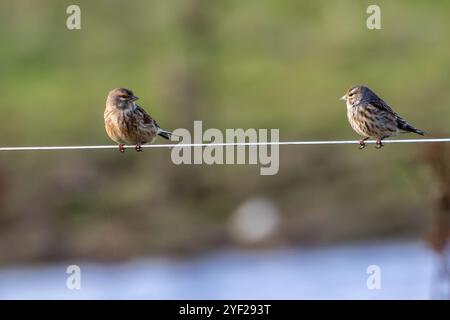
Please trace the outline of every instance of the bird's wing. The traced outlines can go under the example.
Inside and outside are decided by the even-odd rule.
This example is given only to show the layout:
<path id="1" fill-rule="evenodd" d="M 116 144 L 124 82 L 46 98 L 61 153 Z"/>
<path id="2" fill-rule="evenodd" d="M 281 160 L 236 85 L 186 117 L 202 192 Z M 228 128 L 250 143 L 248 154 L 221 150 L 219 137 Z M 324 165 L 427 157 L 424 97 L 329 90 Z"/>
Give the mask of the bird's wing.
<path id="1" fill-rule="evenodd" d="M 136 111 L 140 113 L 143 121 L 144 125 L 150 125 L 155 127 L 156 129 L 156 133 L 164 138 L 169 140 L 172 135 L 172 133 L 161 128 L 155 120 L 142 108 L 137 105 L 136 106 Z"/>
<path id="2" fill-rule="evenodd" d="M 393 110 L 386 102 L 381 99 L 372 99 L 370 102 L 370 104 L 382 111 L 387 112 L 396 116 L 397 118 L 398 116 Z"/>
<path id="3" fill-rule="evenodd" d="M 381 99 L 377 99 L 379 100 L 373 101 L 370 103 L 377 108 L 394 116 L 396 120 L 397 124 L 397 127 L 402 130 L 411 131 L 411 129 L 418 130 L 409 125 L 406 120 L 405 120 L 401 117 L 395 112 L 392 109 L 388 104 Z"/>
<path id="4" fill-rule="evenodd" d="M 143 124 L 155 124 L 155 122 L 153 118 L 142 108 L 140 106 L 136 105 L 136 110 L 135 110 L 140 116 L 143 122 Z"/>

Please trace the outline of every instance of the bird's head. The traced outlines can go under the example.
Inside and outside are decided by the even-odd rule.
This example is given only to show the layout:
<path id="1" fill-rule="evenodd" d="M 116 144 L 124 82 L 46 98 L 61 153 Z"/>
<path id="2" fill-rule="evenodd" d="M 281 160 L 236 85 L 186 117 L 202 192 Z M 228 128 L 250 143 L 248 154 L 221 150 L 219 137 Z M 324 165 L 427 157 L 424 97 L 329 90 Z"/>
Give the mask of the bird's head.
<path id="1" fill-rule="evenodd" d="M 134 95 L 132 91 L 128 89 L 124 88 L 116 88 L 109 92 L 107 100 L 107 105 L 114 107 L 120 110 L 134 109 L 134 101 L 138 100 L 138 97 Z"/>
<path id="2" fill-rule="evenodd" d="M 348 106 L 354 106 L 360 103 L 364 98 L 367 93 L 367 91 L 370 91 L 367 87 L 359 85 L 350 88 L 345 95 L 340 98 L 342 100 L 346 101 Z"/>

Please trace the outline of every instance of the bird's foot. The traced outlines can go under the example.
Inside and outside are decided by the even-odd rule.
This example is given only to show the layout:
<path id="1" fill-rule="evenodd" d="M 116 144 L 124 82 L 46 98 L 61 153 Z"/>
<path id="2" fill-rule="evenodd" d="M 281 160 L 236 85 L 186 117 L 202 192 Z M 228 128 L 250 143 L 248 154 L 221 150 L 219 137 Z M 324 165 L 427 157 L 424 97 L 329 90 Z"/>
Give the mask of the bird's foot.
<path id="1" fill-rule="evenodd" d="M 376 143 L 376 149 L 380 149 L 384 146 L 381 140 L 377 140 Z"/>
<path id="2" fill-rule="evenodd" d="M 119 144 L 118 147 L 120 152 L 123 153 L 125 152 L 125 144 Z"/>
<path id="3" fill-rule="evenodd" d="M 366 143 L 364 142 L 369 138 L 366 138 L 359 140 L 359 149 L 364 149 L 366 147 Z"/>
<path id="4" fill-rule="evenodd" d="M 135 147 L 135 150 L 138 152 L 142 152 L 143 150 L 142 151 L 142 146 L 139 144 L 138 143 Z"/>

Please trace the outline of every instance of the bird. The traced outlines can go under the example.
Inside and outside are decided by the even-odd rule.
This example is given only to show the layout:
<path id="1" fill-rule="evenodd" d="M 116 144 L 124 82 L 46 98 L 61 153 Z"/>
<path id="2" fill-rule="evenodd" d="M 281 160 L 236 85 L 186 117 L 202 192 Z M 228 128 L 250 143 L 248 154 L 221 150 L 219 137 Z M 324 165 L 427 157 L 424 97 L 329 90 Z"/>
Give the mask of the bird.
<path id="1" fill-rule="evenodd" d="M 139 99 L 130 89 L 124 88 L 115 88 L 108 93 L 104 115 L 105 128 L 109 137 L 118 144 L 120 153 L 125 153 L 125 145 L 135 145 L 136 152 L 142 152 L 142 144 L 151 143 L 155 140 L 157 135 L 169 140 L 173 133 L 162 129 L 152 117 L 142 108 L 134 102 Z"/>
<path id="2" fill-rule="evenodd" d="M 346 102 L 348 119 L 351 126 L 362 138 L 359 142 L 360 149 L 364 149 L 366 145 L 365 141 L 370 138 L 376 139 L 376 148 L 379 149 L 383 146 L 382 140 L 389 137 L 404 133 L 412 132 L 421 135 L 426 135 L 423 131 L 416 128 L 407 122 L 401 117 L 384 101 L 368 87 L 361 85 L 357 85 L 350 88 L 345 95 L 340 98 Z"/>

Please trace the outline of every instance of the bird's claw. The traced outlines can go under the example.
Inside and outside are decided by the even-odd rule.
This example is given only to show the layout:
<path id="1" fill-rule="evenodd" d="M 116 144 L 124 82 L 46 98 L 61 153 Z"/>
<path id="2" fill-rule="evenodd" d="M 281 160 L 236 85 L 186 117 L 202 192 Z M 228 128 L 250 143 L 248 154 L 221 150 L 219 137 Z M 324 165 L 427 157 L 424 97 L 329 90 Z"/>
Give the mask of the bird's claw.
<path id="1" fill-rule="evenodd" d="M 143 150 L 142 151 L 142 146 L 139 144 L 137 144 L 135 148 L 136 151 L 138 152 L 142 152 Z"/>
<path id="2" fill-rule="evenodd" d="M 376 149 L 381 149 L 383 146 L 383 144 L 381 140 L 377 140 L 376 143 Z"/>
<path id="3" fill-rule="evenodd" d="M 119 146 L 119 151 L 122 153 L 126 152 L 125 151 L 125 145 L 123 144 L 119 144 L 118 148 Z"/>
<path id="4" fill-rule="evenodd" d="M 366 146 L 365 140 L 360 140 L 359 143 L 359 149 L 364 149 Z"/>

